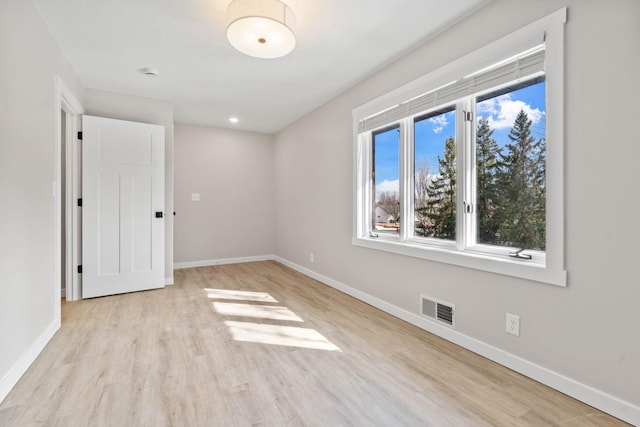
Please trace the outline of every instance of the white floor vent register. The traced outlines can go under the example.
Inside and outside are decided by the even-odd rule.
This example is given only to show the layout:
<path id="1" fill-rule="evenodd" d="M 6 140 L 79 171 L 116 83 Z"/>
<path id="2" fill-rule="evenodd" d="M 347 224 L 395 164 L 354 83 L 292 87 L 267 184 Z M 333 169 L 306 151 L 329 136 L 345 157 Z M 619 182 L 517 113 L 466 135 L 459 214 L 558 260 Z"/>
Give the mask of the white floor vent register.
<path id="1" fill-rule="evenodd" d="M 421 313 L 422 315 L 433 319 L 439 322 L 455 328 L 455 305 L 427 296 L 421 295 Z"/>

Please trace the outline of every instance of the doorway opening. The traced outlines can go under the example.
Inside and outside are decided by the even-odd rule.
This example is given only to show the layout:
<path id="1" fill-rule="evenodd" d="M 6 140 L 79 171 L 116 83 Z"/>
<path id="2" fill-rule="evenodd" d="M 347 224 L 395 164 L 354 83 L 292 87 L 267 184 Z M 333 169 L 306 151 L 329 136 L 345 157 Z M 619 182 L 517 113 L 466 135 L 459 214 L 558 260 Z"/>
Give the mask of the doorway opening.
<path id="1" fill-rule="evenodd" d="M 79 265 L 80 261 L 81 223 L 76 201 L 79 196 L 81 189 L 80 175 L 81 159 L 80 145 L 77 135 L 81 125 L 81 115 L 85 112 L 82 106 L 60 78 L 56 76 L 55 80 L 56 94 L 56 107 L 54 111 L 56 115 L 55 150 L 55 178 L 54 183 L 55 209 L 55 232 L 54 251 L 56 263 L 55 288 L 55 310 L 57 319 L 61 319 L 61 304 L 63 300 L 70 301 L 80 299 L 80 277 L 75 266 Z"/>

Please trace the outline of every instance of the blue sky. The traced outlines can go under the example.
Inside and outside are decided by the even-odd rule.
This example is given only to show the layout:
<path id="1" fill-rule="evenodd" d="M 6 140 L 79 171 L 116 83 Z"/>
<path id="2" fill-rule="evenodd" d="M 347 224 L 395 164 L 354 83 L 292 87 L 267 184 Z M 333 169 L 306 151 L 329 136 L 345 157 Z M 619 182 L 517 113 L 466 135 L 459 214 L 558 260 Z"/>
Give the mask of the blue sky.
<path id="1" fill-rule="evenodd" d="M 399 128 L 394 128 L 378 134 L 374 135 L 375 151 L 375 168 L 377 192 L 398 192 L 399 188 Z"/>
<path id="2" fill-rule="evenodd" d="M 507 136 L 519 111 L 524 110 L 532 121 L 532 132 L 537 139 L 543 136 L 546 125 L 545 102 L 545 83 L 541 82 L 518 90 L 483 101 L 477 105 L 477 116 L 487 119 L 494 132 L 493 136 L 501 147 L 510 142 Z M 450 136 L 455 136 L 455 111 L 451 111 L 417 122 L 415 130 L 415 158 L 417 163 L 426 161 L 430 165 L 430 174 L 438 174 L 438 156 L 443 157 L 445 141 Z M 375 140 L 376 144 L 375 163 L 377 192 L 387 191 L 398 192 L 399 166 L 399 135 L 397 129 L 392 129 L 376 135 Z"/>

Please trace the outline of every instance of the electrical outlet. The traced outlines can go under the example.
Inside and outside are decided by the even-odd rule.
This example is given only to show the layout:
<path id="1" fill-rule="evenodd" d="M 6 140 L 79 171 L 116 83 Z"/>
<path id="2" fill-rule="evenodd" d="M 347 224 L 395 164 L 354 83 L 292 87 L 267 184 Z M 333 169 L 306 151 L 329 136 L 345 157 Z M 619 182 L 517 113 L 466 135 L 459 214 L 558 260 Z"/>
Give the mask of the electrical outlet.
<path id="1" fill-rule="evenodd" d="M 309 259 L 310 263 L 314 263 L 315 260 L 314 253 L 310 253 L 309 255 Z"/>
<path id="2" fill-rule="evenodd" d="M 192 193 L 191 198 L 192 201 L 200 201 L 200 193 Z"/>
<path id="3" fill-rule="evenodd" d="M 506 332 L 513 335 L 518 336 L 520 335 L 520 317 L 516 315 L 510 313 L 506 313 Z"/>

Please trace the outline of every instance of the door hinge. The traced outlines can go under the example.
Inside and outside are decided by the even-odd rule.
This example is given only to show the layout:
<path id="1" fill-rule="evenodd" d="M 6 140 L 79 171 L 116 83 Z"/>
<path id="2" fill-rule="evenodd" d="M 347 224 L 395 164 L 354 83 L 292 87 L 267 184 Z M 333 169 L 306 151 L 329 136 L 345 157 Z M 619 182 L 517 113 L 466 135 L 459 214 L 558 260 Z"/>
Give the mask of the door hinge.
<path id="1" fill-rule="evenodd" d="M 77 138 L 78 140 L 82 140 L 83 138 L 83 133 L 82 131 L 78 131 L 77 134 Z"/>
<path id="2" fill-rule="evenodd" d="M 472 112 L 464 111 L 464 120 L 470 122 L 473 120 L 473 114 Z"/>
<path id="3" fill-rule="evenodd" d="M 77 272 L 78 274 L 82 274 L 82 265 L 78 265 L 77 268 Z"/>
<path id="4" fill-rule="evenodd" d="M 82 198 L 78 198 L 77 201 L 77 205 L 78 207 L 82 207 L 83 206 L 83 202 Z"/>

